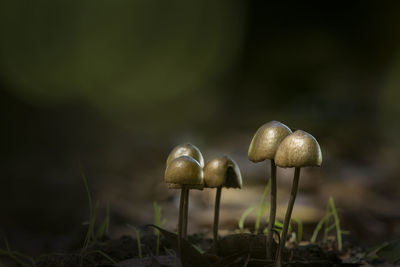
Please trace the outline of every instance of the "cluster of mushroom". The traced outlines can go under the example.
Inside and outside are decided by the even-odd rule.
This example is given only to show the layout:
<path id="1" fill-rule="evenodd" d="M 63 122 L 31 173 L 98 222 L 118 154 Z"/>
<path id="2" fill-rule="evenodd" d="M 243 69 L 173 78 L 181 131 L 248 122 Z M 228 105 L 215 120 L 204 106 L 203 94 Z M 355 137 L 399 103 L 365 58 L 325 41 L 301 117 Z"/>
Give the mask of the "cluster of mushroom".
<path id="1" fill-rule="evenodd" d="M 285 217 L 279 245 L 275 259 L 275 266 L 281 266 L 281 254 L 285 244 L 291 216 L 298 188 L 300 173 L 300 168 L 310 166 L 321 166 L 322 158 L 320 146 L 313 136 L 301 130 L 293 132 L 285 125 L 276 121 L 272 121 L 263 125 L 258 129 L 251 142 L 248 153 L 249 160 L 256 162 L 270 160 L 271 168 L 271 199 L 266 251 L 267 259 L 273 260 L 273 232 L 275 223 L 277 190 L 276 173 L 276 166 L 284 168 L 295 167 L 294 177 L 288 206 Z M 211 160 L 204 166 L 203 156 L 198 148 L 190 144 L 183 144 L 174 148 L 168 157 L 165 178 L 169 188 L 181 189 L 178 228 L 178 253 L 181 253 L 182 240 L 186 238 L 187 234 L 188 202 L 189 190 L 194 189 L 202 190 L 204 187 L 217 188 L 215 206 L 213 233 L 214 237 L 214 247 L 217 251 L 219 209 L 222 187 L 233 188 L 242 188 L 242 179 L 240 171 L 236 163 L 227 156 L 218 157 Z"/>
<path id="2" fill-rule="evenodd" d="M 236 163 L 230 157 L 226 156 L 217 157 L 209 161 L 204 166 L 204 159 L 199 149 L 191 144 L 183 144 L 175 147 L 170 153 L 167 159 L 165 174 L 165 181 L 169 188 L 181 189 L 178 225 L 178 253 L 181 253 L 182 239 L 187 238 L 188 205 L 189 189 L 196 189 L 201 190 L 205 187 L 217 189 L 216 196 L 213 232 L 214 236 L 214 248 L 217 249 L 219 210 L 222 188 L 242 188 L 242 179 L 240 171 Z"/>
<path id="3" fill-rule="evenodd" d="M 319 144 L 313 136 L 306 132 L 299 130 L 292 132 L 288 126 L 276 121 L 271 121 L 261 126 L 257 131 L 253 138 L 249 148 L 248 155 L 249 159 L 254 162 L 260 162 L 266 160 L 270 160 L 271 168 L 271 195 L 270 212 L 267 239 L 267 258 L 272 260 L 273 254 L 272 247 L 273 237 L 273 228 L 275 224 L 277 188 L 276 179 L 276 166 L 284 168 L 295 167 L 294 177 L 288 206 L 280 239 L 280 242 L 276 256 L 275 266 L 281 266 L 281 254 L 285 244 L 291 216 L 298 188 L 298 184 L 300 175 L 300 168 L 310 166 L 321 166 L 322 160 L 322 154 Z"/>

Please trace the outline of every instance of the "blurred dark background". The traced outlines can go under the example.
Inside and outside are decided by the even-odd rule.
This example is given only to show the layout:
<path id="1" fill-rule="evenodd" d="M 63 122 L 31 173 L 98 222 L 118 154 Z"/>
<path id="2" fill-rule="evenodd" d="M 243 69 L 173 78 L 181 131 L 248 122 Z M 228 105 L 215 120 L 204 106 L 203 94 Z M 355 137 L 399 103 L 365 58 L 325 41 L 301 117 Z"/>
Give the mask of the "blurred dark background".
<path id="1" fill-rule="evenodd" d="M 310 168 L 303 171 L 294 215 L 312 226 L 322 217 L 329 196 L 333 196 L 340 211 L 343 227 L 352 232 L 350 237 L 366 247 L 400 236 L 399 122 L 400 110 L 400 5 L 392 1 L 294 2 L 270 3 L 266 1 L 87 1 L 37 1 L 1 0 L 0 5 L 0 168 L 0 237 L 8 239 L 13 249 L 36 255 L 46 252 L 59 252 L 80 246 L 86 227 L 81 224 L 89 218 L 88 203 L 80 172 L 82 165 L 94 198 L 100 202 L 99 214 L 101 219 L 107 202 L 111 205 L 111 237 L 131 232 L 125 224 L 140 225 L 152 222 L 152 204 L 155 200 L 162 206 L 167 229 L 175 229 L 178 192 L 167 189 L 163 182 L 164 160 L 175 145 L 189 141 L 201 149 L 206 160 L 218 154 L 229 154 L 241 167 L 245 186 L 242 191 L 228 190 L 223 193 L 221 227 L 232 231 L 245 208 L 259 202 L 268 172 L 268 163 L 253 164 L 247 160 L 247 148 L 256 129 L 269 120 L 278 120 L 293 128 L 311 132 L 319 141 L 325 158 L 322 168 Z M 207 231 L 211 223 L 214 195 L 212 190 L 192 193 L 190 232 Z M 280 214 L 284 214 L 292 171 L 279 169 Z"/>

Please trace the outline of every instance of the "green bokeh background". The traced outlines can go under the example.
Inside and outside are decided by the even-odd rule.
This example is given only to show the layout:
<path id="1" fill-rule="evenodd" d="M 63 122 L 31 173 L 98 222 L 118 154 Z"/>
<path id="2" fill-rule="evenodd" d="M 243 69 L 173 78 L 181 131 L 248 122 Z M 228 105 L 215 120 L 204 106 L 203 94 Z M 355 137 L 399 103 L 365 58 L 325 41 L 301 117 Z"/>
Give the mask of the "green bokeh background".
<path id="1" fill-rule="evenodd" d="M 62 251 L 77 244 L 83 229 L 80 224 L 87 216 L 86 200 L 79 172 L 79 163 L 84 166 L 95 196 L 102 200 L 126 200 L 121 192 L 129 183 L 132 187 L 131 202 L 150 202 L 159 197 L 154 189 L 161 179 L 166 155 L 175 144 L 190 141 L 207 151 L 219 151 L 228 147 L 244 156 L 252 135 L 261 124 L 274 119 L 311 132 L 319 139 L 327 158 L 323 168 L 332 181 L 340 181 L 342 169 L 366 170 L 364 185 L 374 180 L 374 188 L 396 202 L 400 189 L 398 160 L 399 156 L 400 76 L 400 7 L 398 3 L 357 1 L 345 2 L 270 3 L 261 1 L 157 1 L 149 0 L 57 1 L 43 0 L 39 1 L 3 0 L 0 4 L 0 145 L 1 149 L 0 220 L 0 235 L 12 240 L 15 248 L 38 254 L 47 251 Z M 135 210 L 129 215 L 115 211 L 112 218 L 115 224 L 125 224 L 127 220 L 141 221 Z M 393 231 L 364 238 L 385 240 Z M 378 172 L 368 172 L 372 168 Z"/>

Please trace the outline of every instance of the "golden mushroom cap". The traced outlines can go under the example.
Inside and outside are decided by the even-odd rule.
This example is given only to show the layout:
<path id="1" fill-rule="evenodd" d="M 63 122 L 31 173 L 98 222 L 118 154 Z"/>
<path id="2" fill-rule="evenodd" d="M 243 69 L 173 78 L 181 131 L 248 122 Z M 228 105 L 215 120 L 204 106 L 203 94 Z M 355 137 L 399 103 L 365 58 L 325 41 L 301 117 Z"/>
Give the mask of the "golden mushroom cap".
<path id="1" fill-rule="evenodd" d="M 202 168 L 204 165 L 204 160 L 202 155 L 199 149 L 195 146 L 189 143 L 185 143 L 187 144 L 182 144 L 175 147 L 170 153 L 167 159 L 166 163 L 167 167 L 171 161 L 172 162 L 175 159 L 181 156 L 187 156 L 191 157 L 197 161 L 200 165 Z"/>
<path id="2" fill-rule="evenodd" d="M 250 161 L 255 162 L 260 162 L 269 159 L 274 159 L 277 148 L 284 138 L 291 134 L 292 132 L 289 127 L 277 121 L 270 121 L 259 128 L 255 134 L 253 138 L 249 147 L 248 153 L 248 157 Z"/>
<path id="3" fill-rule="evenodd" d="M 167 166 L 165 173 L 165 181 L 168 185 L 169 188 L 182 188 L 182 184 L 189 188 L 198 189 L 203 189 L 204 185 L 204 180 L 202 167 L 200 165 L 196 160 L 191 157 L 187 156 L 181 156 L 171 161 Z"/>
<path id="4" fill-rule="evenodd" d="M 292 134 L 288 136 L 282 141 L 277 150 L 275 157 L 275 164 L 280 167 L 296 167 L 317 166 L 321 166 L 322 162 L 322 155 L 320 147 L 316 139 L 310 134 L 306 132 L 301 130 L 297 130 Z"/>
<path id="5" fill-rule="evenodd" d="M 226 156 L 220 156 L 222 157 L 217 157 L 207 162 L 204 168 L 204 176 L 205 186 L 213 188 L 217 187 L 236 188 L 242 188 L 242 179 L 240 170 L 238 166 L 230 157 Z"/>

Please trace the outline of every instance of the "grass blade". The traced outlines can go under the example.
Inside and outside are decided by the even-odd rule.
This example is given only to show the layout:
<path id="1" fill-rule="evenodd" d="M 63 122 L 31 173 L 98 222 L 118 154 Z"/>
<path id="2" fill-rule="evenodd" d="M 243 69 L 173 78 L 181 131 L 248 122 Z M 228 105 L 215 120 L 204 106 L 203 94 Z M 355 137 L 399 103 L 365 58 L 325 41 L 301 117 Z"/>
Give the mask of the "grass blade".
<path id="1" fill-rule="evenodd" d="M 294 218 L 291 219 L 297 224 L 297 242 L 298 244 L 301 240 L 302 242 L 303 228 L 303 224 L 301 220 Z"/>
<path id="2" fill-rule="evenodd" d="M 88 181 L 83 170 L 82 166 L 80 166 L 80 170 L 82 179 L 85 187 L 86 192 L 88 197 L 89 207 L 90 215 L 92 212 L 93 207 L 92 200 L 88 184 Z"/>
<path id="3" fill-rule="evenodd" d="M 23 267 L 29 267 L 36 266 L 35 263 L 35 261 L 30 257 L 19 252 L 15 251 L 11 251 L 9 246 L 7 242 L 6 249 L 7 250 L 0 249 L 0 256 L 4 256 L 8 257 L 14 261 L 14 262 Z"/>
<path id="4" fill-rule="evenodd" d="M 132 226 L 133 225 L 126 224 L 127 227 L 133 230 L 135 230 L 136 236 L 137 241 L 138 253 L 139 258 L 142 258 L 143 254 L 142 256 L 142 248 L 141 243 L 140 230 Z"/>
<path id="5" fill-rule="evenodd" d="M 255 233 L 258 233 L 259 228 L 262 215 L 266 212 L 267 207 L 267 203 L 265 201 L 271 183 L 271 179 L 269 179 L 269 181 L 265 187 L 258 209 L 257 215 L 255 223 Z"/>
<path id="6" fill-rule="evenodd" d="M 327 229 L 329 225 L 330 218 L 329 218 L 325 220 L 324 225 L 325 231 L 324 229 L 324 234 L 322 243 L 324 246 L 327 242 L 328 238 L 328 233 Z M 326 208 L 326 214 L 327 214 L 331 213 L 330 208 L 330 206 L 329 201 Z"/>
<path id="7" fill-rule="evenodd" d="M 89 219 L 88 230 L 86 234 L 83 246 L 84 251 L 86 249 L 87 249 L 90 243 L 91 239 L 93 235 L 93 223 L 94 225 L 93 218 L 93 205 L 91 196 L 88 184 L 88 181 L 83 170 L 82 166 L 80 166 L 80 170 L 82 179 L 84 184 L 85 190 L 88 198 L 89 206 Z"/>
<path id="8" fill-rule="evenodd" d="M 141 242 L 140 231 L 139 229 L 135 229 L 137 241 L 138 250 L 138 254 L 139 258 L 142 258 L 142 251 Z"/>
<path id="9" fill-rule="evenodd" d="M 86 255 L 97 253 L 97 254 L 101 255 L 112 263 L 118 266 L 120 266 L 117 262 L 108 255 L 102 251 L 100 250 L 93 250 L 88 252 L 87 251 Z"/>
<path id="10" fill-rule="evenodd" d="M 340 226 L 340 222 L 339 218 L 335 205 L 333 198 L 334 197 L 330 197 L 329 201 L 331 208 L 333 216 L 335 221 L 337 236 L 338 246 L 338 250 L 341 251 L 342 249 L 342 235 Z"/>
<path id="11" fill-rule="evenodd" d="M 333 213 L 327 212 L 324 216 L 318 223 L 313 232 L 313 234 L 310 240 L 310 243 L 315 243 L 319 232 L 322 228 L 322 227 L 327 220 L 329 219 L 332 214 Z"/>
<path id="12" fill-rule="evenodd" d="M 244 223 L 249 214 L 257 207 L 255 206 L 251 206 L 247 208 L 242 214 L 238 222 L 238 226 L 240 230 L 241 233 L 243 233 L 244 229 Z"/>
<path id="13" fill-rule="evenodd" d="M 107 203 L 106 208 L 106 216 L 103 222 L 99 228 L 96 235 L 96 239 L 102 239 L 103 237 L 108 235 L 108 231 L 109 227 L 110 217 L 109 213 L 110 213 L 109 203 Z"/>
<path id="14" fill-rule="evenodd" d="M 165 218 L 164 220 L 162 219 L 161 208 L 162 207 L 158 206 L 156 201 L 153 202 L 154 220 L 154 225 L 158 226 L 160 228 L 163 226 L 161 225 L 165 222 Z M 156 228 L 154 228 L 154 233 L 156 237 L 156 256 L 160 255 L 159 254 L 160 238 L 160 233 L 158 229 Z"/>

